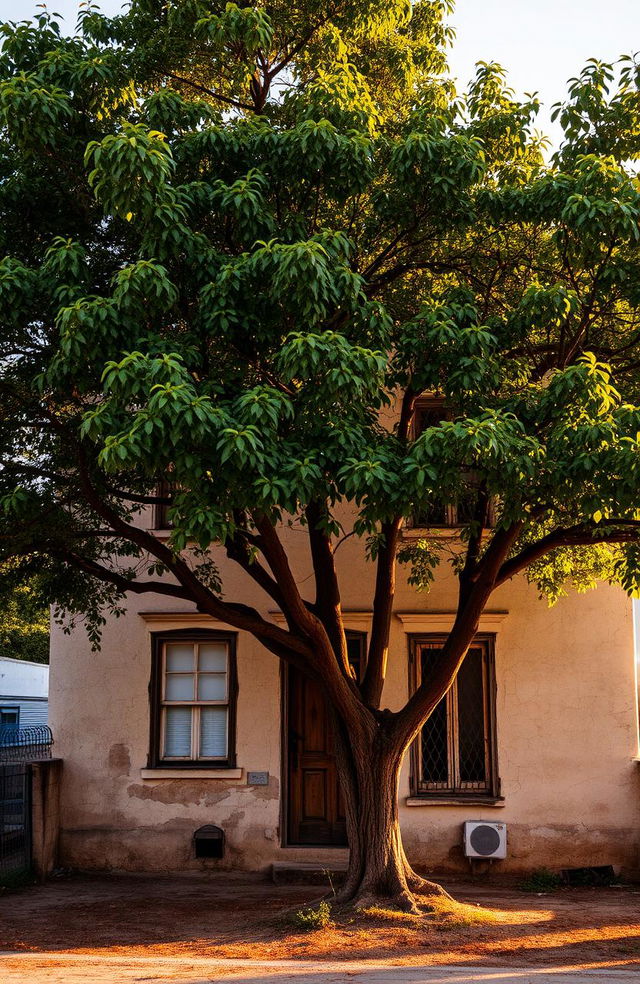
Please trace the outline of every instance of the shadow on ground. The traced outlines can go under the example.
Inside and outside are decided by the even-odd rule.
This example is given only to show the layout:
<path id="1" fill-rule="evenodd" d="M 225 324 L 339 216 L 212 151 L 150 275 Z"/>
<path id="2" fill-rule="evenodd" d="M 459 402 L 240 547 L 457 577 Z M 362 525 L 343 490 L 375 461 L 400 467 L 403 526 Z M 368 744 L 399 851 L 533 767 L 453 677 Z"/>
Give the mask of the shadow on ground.
<path id="1" fill-rule="evenodd" d="M 333 927 L 304 934 L 283 920 L 283 914 L 318 897 L 322 890 L 308 886 L 276 886 L 268 882 L 219 876 L 81 876 L 59 879 L 4 896 L 0 904 L 0 949 L 52 956 L 57 953 L 102 954 L 114 957 L 195 958 L 215 958 L 374 961 L 417 966 L 440 965 L 549 968 L 563 966 L 631 969 L 640 963 L 640 888 L 565 889 L 540 897 L 501 887 L 455 884 L 447 886 L 456 898 L 494 910 L 498 922 L 436 929 L 423 920 L 392 920 L 337 917 Z M 320 984 L 331 981 L 331 976 L 317 975 L 309 968 L 303 980 Z M 240 984 L 243 976 L 236 971 L 228 979 Z M 192 976 L 192 984 L 209 979 Z"/>

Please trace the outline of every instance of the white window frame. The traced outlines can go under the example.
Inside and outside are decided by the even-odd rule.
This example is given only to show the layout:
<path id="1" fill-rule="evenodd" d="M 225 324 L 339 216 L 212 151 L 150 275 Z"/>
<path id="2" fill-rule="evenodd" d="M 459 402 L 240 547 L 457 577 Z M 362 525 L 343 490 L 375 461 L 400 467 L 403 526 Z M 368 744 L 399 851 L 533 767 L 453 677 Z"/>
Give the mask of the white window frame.
<path id="1" fill-rule="evenodd" d="M 196 640 L 187 638 L 183 639 L 177 638 L 162 641 L 159 757 L 159 761 L 164 763 L 185 762 L 228 762 L 230 753 L 229 746 L 230 740 L 229 729 L 230 707 L 230 645 L 228 641 L 205 638 Z M 194 654 L 193 666 L 194 692 L 194 700 L 175 701 L 166 699 L 167 675 L 181 675 L 174 671 L 167 671 L 167 647 L 172 645 L 192 645 Z M 207 675 L 207 671 L 198 670 L 200 645 L 224 645 L 226 650 L 225 691 L 224 699 L 210 700 L 197 699 L 199 674 Z M 200 715 L 201 707 L 220 706 L 227 708 L 225 738 L 225 754 L 220 756 L 200 756 Z M 165 751 L 166 723 L 166 709 L 173 707 L 191 709 L 191 754 L 187 756 L 166 756 Z"/>

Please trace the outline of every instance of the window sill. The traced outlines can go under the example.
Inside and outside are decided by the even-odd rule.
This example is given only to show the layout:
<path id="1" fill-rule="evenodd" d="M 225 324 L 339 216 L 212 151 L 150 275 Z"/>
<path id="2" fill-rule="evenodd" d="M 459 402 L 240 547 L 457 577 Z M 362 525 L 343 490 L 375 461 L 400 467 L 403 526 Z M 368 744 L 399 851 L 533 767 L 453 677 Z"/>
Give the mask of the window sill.
<path id="1" fill-rule="evenodd" d="M 444 539 L 459 538 L 464 527 L 460 525 L 453 526 L 411 527 L 404 527 L 401 531 L 401 537 L 405 540 L 432 539 Z"/>
<path id="2" fill-rule="evenodd" d="M 504 797 L 482 797 L 478 796 L 474 797 L 455 797 L 451 796 L 447 797 L 412 796 L 405 798 L 405 806 L 410 807 L 451 806 L 458 807 L 479 806 L 495 808 L 501 808 L 506 805 Z"/>
<path id="3" fill-rule="evenodd" d="M 152 769 L 140 769 L 140 779 L 152 780 L 173 779 L 201 779 L 238 780 L 242 778 L 243 768 L 164 768 L 160 767 Z"/>
<path id="4" fill-rule="evenodd" d="M 401 529 L 401 537 L 406 540 L 431 539 L 443 539 L 460 538 L 465 528 L 465 524 L 455 524 L 444 526 L 420 527 L 416 526 L 406 526 Z M 483 533 L 490 533 L 494 532 L 494 527 L 483 527 Z"/>

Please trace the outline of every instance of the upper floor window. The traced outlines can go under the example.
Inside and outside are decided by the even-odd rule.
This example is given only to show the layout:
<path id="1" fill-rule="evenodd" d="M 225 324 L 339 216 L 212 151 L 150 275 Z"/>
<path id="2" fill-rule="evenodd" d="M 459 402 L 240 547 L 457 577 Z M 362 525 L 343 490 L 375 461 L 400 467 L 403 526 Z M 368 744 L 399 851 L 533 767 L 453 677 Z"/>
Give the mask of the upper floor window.
<path id="1" fill-rule="evenodd" d="M 412 756 L 412 784 L 414 794 L 429 797 L 455 796 L 460 798 L 479 795 L 494 798 L 499 795 L 496 751 L 494 650 L 492 637 L 478 637 L 469 649 L 452 686 L 424 725 L 414 744 Z M 433 672 L 444 641 L 443 636 L 425 636 L 412 639 L 411 648 L 412 681 L 415 688 Z"/>
<path id="2" fill-rule="evenodd" d="M 237 686 L 235 656 L 235 635 L 204 632 L 196 634 L 174 633 L 156 637 L 154 641 L 151 694 L 152 700 L 150 765 L 176 766 L 212 764 L 220 766 L 233 766 L 235 758 L 235 717 Z"/>
<path id="3" fill-rule="evenodd" d="M 367 637 L 365 633 L 350 630 L 346 630 L 346 634 L 347 654 L 349 662 L 354 671 L 357 680 L 361 681 L 363 677 L 366 663 L 366 643 Z"/>
<path id="4" fill-rule="evenodd" d="M 476 514 L 478 494 L 471 480 L 471 473 L 461 471 L 461 492 L 455 502 L 447 502 L 444 498 L 436 497 L 427 506 L 422 508 L 412 516 L 409 526 L 421 528 L 439 527 L 443 528 L 460 526 L 472 522 Z M 435 397 L 423 397 L 416 404 L 412 429 L 412 435 L 414 440 L 430 427 L 439 426 L 443 421 L 452 419 L 452 412 L 444 406 L 444 401 Z M 487 525 L 492 524 L 491 516 Z"/>
<path id="5" fill-rule="evenodd" d="M 166 501 L 156 503 L 153 508 L 153 529 L 158 530 L 170 529 L 172 525 L 168 517 L 170 506 Z M 160 498 L 165 500 L 170 499 L 174 489 L 174 484 L 166 480 L 159 481 L 156 491 L 156 495 Z"/>

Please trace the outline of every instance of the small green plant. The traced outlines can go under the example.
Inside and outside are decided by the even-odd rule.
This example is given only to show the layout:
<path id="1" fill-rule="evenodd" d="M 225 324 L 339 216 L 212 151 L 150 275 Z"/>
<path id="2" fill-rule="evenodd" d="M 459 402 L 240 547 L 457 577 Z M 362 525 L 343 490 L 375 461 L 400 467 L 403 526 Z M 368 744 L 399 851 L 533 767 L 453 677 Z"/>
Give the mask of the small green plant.
<path id="1" fill-rule="evenodd" d="M 387 907 L 377 906 L 369 906 L 358 910 L 361 915 L 368 919 L 388 921 L 400 921 L 404 922 L 409 918 L 407 914 L 400 910 Z"/>
<path id="2" fill-rule="evenodd" d="M 330 887 L 332 896 L 335 898 L 336 894 L 332 875 L 334 874 L 331 869 L 327 868 L 323 870 L 323 874 L 327 877 Z"/>
<path id="3" fill-rule="evenodd" d="M 332 925 L 331 917 L 331 905 L 325 901 L 321 901 L 317 907 L 301 909 L 291 914 L 290 921 L 296 928 L 306 931 L 310 931 L 327 928 Z"/>
<path id="4" fill-rule="evenodd" d="M 519 883 L 519 887 L 522 891 L 536 893 L 552 892 L 557 890 L 561 884 L 561 879 L 559 875 L 550 871 L 544 867 L 531 872 L 529 876 Z"/>

